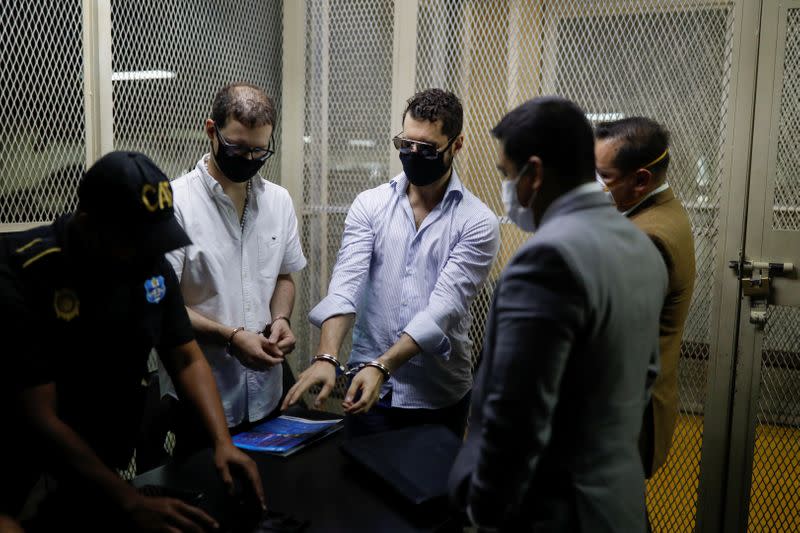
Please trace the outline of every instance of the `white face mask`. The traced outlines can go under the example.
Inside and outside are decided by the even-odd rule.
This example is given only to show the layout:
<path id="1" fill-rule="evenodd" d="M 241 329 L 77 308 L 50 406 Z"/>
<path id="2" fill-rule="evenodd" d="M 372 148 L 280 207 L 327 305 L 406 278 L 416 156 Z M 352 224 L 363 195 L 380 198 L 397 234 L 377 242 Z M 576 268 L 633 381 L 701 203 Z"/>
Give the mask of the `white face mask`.
<path id="1" fill-rule="evenodd" d="M 526 163 L 518 173 L 514 179 L 506 179 L 502 181 L 502 198 L 506 213 L 509 219 L 525 232 L 534 232 L 537 226 L 533 214 L 533 209 L 530 207 L 536 194 L 535 190 L 527 206 L 522 206 L 519 201 L 517 191 L 517 185 L 528 164 Z"/>
<path id="2" fill-rule="evenodd" d="M 596 172 L 595 176 L 596 180 L 600 185 L 602 190 L 613 205 L 615 203 L 613 197 L 610 190 L 602 178 L 599 173 Z"/>
<path id="3" fill-rule="evenodd" d="M 598 172 L 595 173 L 595 178 L 598 183 L 599 183 L 601 187 L 604 192 L 609 192 L 609 190 L 604 181 Z"/>

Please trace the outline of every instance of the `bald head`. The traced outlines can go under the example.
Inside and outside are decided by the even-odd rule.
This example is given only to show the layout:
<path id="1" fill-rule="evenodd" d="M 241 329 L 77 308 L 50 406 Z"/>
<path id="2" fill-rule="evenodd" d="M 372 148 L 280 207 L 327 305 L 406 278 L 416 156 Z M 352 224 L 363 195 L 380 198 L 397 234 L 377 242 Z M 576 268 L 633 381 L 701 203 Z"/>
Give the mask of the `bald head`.
<path id="1" fill-rule="evenodd" d="M 267 125 L 274 127 L 276 120 L 276 109 L 273 101 L 260 87 L 247 83 L 233 83 L 223 87 L 217 92 L 212 105 L 212 118 L 220 129 L 224 128 L 230 119 L 236 120 L 249 129 Z"/>

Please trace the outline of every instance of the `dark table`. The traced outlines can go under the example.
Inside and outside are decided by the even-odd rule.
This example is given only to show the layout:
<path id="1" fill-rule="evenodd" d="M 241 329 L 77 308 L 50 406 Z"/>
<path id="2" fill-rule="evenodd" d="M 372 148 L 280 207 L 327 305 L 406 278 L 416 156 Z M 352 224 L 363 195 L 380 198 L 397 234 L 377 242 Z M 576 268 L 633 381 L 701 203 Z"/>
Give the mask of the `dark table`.
<path id="1" fill-rule="evenodd" d="M 461 531 L 452 516 L 445 500 L 422 506 L 414 506 L 404 501 L 377 477 L 353 462 L 340 451 L 340 445 L 344 438 L 342 430 L 288 457 L 283 457 L 260 453 L 248 453 L 258 464 L 263 483 L 268 506 L 273 510 L 311 521 L 308 532 L 446 532 Z M 206 507 L 214 515 L 225 495 L 223 486 L 214 468 L 211 451 L 206 450 L 182 463 L 172 463 L 140 475 L 133 481 L 136 486 L 155 485 L 203 491 L 206 499 Z"/>

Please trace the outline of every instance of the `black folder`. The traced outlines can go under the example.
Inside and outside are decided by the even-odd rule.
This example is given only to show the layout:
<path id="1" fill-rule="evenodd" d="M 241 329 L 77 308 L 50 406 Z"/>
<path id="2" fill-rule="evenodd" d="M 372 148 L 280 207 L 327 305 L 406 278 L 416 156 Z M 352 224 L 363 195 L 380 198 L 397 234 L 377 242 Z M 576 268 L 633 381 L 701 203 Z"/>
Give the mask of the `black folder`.
<path id="1" fill-rule="evenodd" d="M 449 473 L 461 444 L 461 440 L 446 427 L 439 425 L 424 425 L 349 439 L 342 444 L 342 451 L 355 461 L 379 477 L 405 499 L 414 505 L 421 505 L 445 497 L 447 493 L 447 482 Z"/>

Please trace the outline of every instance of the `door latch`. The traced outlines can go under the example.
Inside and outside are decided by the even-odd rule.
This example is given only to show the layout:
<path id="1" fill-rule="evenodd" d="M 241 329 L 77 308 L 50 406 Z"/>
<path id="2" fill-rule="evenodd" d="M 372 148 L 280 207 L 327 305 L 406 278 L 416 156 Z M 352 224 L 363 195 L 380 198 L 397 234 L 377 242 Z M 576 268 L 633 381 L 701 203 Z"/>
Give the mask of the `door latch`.
<path id="1" fill-rule="evenodd" d="M 784 263 L 741 260 L 743 261 L 729 261 L 729 267 L 736 273 L 741 285 L 743 295 L 750 298 L 750 322 L 762 328 L 767 322 L 767 307 L 772 287 L 771 280 L 778 276 L 787 276 L 794 272 L 794 265 L 790 263 Z"/>

